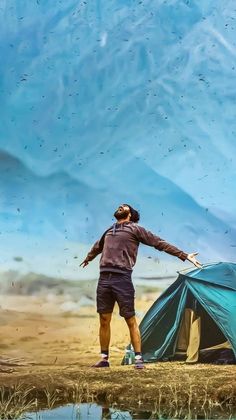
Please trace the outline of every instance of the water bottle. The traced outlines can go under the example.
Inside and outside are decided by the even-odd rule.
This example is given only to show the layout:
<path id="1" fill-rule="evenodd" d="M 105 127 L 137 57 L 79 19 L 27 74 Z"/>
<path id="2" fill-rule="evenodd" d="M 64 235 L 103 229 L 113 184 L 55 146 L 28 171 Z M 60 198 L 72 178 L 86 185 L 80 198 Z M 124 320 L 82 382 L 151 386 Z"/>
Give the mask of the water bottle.
<path id="1" fill-rule="evenodd" d="M 132 364 L 132 354 L 131 350 L 126 348 L 125 351 L 125 365 L 129 365 Z"/>

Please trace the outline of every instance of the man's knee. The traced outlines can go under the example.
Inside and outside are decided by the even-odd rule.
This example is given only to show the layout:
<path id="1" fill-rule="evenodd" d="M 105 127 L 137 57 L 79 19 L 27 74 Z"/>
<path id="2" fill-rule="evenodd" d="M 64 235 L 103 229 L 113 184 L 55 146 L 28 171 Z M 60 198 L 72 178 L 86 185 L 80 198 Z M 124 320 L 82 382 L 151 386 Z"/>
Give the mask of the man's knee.
<path id="1" fill-rule="evenodd" d="M 102 327 L 106 327 L 109 326 L 110 322 L 111 322 L 111 318 L 112 314 L 111 313 L 101 314 L 100 312 L 99 316 L 100 314 L 100 324 Z"/>
<path id="2" fill-rule="evenodd" d="M 131 316 L 133 317 L 125 318 L 127 324 L 129 328 L 133 328 L 137 326 L 136 316 L 135 318 L 135 316 Z"/>

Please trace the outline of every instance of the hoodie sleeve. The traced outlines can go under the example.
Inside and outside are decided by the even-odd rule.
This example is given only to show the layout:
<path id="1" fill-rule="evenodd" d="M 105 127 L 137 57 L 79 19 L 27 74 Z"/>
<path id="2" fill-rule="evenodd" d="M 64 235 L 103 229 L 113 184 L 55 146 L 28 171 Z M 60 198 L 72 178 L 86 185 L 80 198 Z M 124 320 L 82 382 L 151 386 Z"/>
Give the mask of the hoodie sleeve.
<path id="1" fill-rule="evenodd" d="M 93 246 L 89 252 L 88 253 L 85 259 L 85 260 L 89 262 L 90 261 L 91 261 L 98 255 L 102 252 L 103 248 L 103 246 L 101 244 L 101 240 L 98 240 Z"/>
<path id="2" fill-rule="evenodd" d="M 140 242 L 146 245 L 151 246 L 155 248 L 160 251 L 163 251 L 169 254 L 177 257 L 184 261 L 187 259 L 188 254 L 179 249 L 173 245 L 170 244 L 163 239 L 157 236 L 151 232 L 142 227 L 137 225 L 136 228 L 136 236 L 139 242 Z"/>

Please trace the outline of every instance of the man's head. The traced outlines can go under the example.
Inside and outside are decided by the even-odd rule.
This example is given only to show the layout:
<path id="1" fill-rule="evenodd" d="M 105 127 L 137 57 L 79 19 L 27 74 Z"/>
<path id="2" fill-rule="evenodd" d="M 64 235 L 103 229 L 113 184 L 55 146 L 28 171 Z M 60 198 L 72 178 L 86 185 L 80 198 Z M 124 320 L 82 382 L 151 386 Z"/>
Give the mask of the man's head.
<path id="1" fill-rule="evenodd" d="M 131 206 L 127 204 L 123 204 L 121 205 L 120 205 L 116 211 L 115 210 L 114 216 L 118 221 L 124 219 L 128 219 L 126 220 L 130 221 L 137 223 L 139 221 L 140 217 L 139 212 L 131 207 Z"/>

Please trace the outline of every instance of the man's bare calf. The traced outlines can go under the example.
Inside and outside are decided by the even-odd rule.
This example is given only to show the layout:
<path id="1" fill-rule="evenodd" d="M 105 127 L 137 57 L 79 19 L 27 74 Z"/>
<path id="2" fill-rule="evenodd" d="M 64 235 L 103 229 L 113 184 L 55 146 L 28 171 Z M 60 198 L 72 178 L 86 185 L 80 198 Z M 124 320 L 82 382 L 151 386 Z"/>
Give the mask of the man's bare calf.
<path id="1" fill-rule="evenodd" d="M 140 352 L 141 354 L 141 339 L 139 327 L 135 316 L 130 317 L 132 318 L 125 319 L 129 329 L 130 335 L 130 339 L 135 352 L 136 353 Z"/>
<path id="2" fill-rule="evenodd" d="M 112 315 L 112 313 L 108 313 L 106 314 L 100 314 L 100 324 L 99 333 L 100 345 L 102 350 L 109 351 L 110 338 L 111 334 L 111 330 L 110 326 Z"/>

